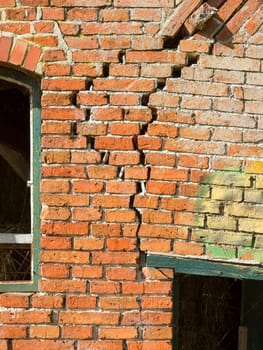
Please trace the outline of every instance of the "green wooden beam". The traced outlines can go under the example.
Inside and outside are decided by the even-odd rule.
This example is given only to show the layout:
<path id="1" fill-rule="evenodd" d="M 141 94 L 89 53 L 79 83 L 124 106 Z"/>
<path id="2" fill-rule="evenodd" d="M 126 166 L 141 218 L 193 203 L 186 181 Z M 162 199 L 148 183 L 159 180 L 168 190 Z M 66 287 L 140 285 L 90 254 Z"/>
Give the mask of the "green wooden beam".
<path id="1" fill-rule="evenodd" d="M 176 273 L 180 273 L 196 275 L 209 276 L 226 277 L 238 279 L 263 280 L 263 266 L 261 267 L 249 265 L 245 265 L 230 263 L 218 262 L 206 260 L 187 258 L 157 254 L 148 254 L 146 261 L 146 266 L 150 267 L 163 268 L 169 268 L 174 269 Z"/>

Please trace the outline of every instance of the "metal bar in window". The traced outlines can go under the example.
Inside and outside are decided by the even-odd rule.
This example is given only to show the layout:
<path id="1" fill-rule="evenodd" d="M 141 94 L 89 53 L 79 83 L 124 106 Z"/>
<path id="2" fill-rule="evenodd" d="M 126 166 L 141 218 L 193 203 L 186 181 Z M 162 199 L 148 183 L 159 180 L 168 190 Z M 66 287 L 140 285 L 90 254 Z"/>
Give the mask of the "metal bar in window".
<path id="1" fill-rule="evenodd" d="M 0 244 L 24 244 L 28 245 L 32 244 L 32 236 L 31 234 L 9 233 L 0 233 Z"/>

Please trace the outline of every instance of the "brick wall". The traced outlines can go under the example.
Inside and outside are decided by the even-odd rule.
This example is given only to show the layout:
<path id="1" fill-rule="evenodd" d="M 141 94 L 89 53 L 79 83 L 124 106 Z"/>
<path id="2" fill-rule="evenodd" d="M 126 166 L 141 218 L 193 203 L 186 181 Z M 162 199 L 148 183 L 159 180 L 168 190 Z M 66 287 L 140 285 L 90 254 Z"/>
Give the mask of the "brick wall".
<path id="1" fill-rule="evenodd" d="M 262 224 L 263 163 L 261 159 L 263 131 L 262 7 L 259 1 L 210 0 L 203 6 L 203 1 L 176 0 L 1 0 L 0 17 L 0 61 L 5 65 L 35 73 L 42 77 L 42 118 L 41 245 L 39 293 L 6 293 L 0 295 L 0 346 L 2 350 L 124 350 L 172 350 L 173 323 L 172 298 L 173 270 L 145 268 L 145 253 L 168 253 L 183 256 L 217 259 L 242 263 L 261 264 L 263 255 Z M 207 17 L 205 23 L 200 22 L 204 13 Z"/>

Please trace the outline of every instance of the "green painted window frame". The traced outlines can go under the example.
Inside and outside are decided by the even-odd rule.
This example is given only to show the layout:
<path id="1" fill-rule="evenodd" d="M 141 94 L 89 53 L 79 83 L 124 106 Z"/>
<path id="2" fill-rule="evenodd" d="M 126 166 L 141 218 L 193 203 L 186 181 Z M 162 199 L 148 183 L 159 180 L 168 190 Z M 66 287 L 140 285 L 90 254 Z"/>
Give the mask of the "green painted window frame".
<path id="1" fill-rule="evenodd" d="M 30 100 L 31 105 L 30 118 L 30 147 L 31 151 L 30 170 L 31 208 L 31 233 L 32 237 L 31 250 L 31 275 L 32 277 L 30 281 L 0 281 L 0 292 L 25 292 L 38 291 L 39 271 L 40 237 L 40 159 L 41 153 L 40 130 L 41 126 L 40 91 L 40 79 L 36 76 L 27 74 L 26 72 L 20 71 L 6 67 L 0 67 L 0 80 L 6 80 L 15 84 L 23 86 L 29 90 L 31 99 Z"/>

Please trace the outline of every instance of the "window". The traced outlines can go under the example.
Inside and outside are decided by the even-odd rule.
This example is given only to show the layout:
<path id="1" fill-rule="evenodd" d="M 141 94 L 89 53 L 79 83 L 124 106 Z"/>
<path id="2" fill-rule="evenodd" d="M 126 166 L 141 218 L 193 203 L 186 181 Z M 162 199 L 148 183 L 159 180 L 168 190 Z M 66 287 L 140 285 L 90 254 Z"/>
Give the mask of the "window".
<path id="1" fill-rule="evenodd" d="M 38 269 L 37 258 L 39 254 L 39 213 L 40 209 L 39 198 L 39 184 L 40 144 L 39 85 L 36 79 L 21 72 L 0 67 L 0 196 L 0 291 L 10 291 L 15 290 L 24 291 L 35 290 L 38 277 Z"/>

